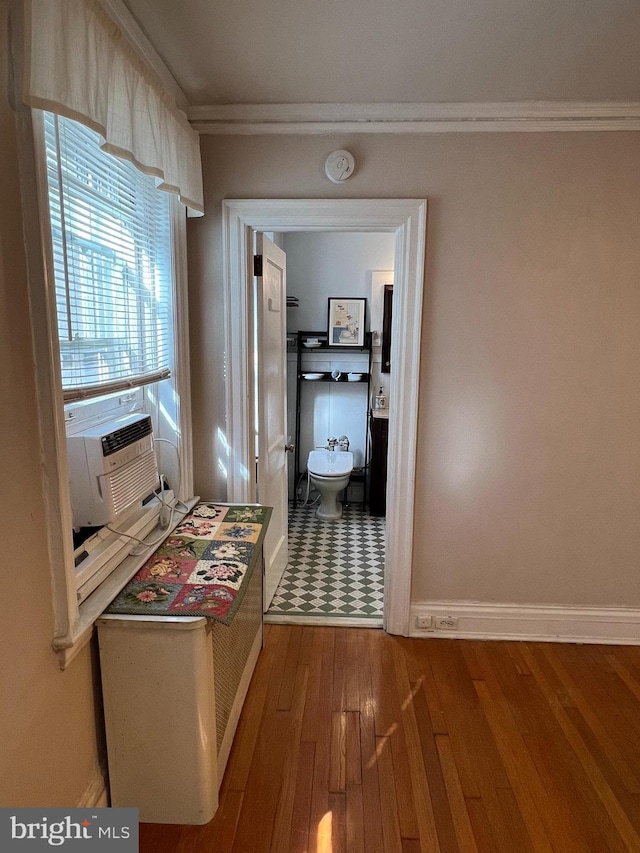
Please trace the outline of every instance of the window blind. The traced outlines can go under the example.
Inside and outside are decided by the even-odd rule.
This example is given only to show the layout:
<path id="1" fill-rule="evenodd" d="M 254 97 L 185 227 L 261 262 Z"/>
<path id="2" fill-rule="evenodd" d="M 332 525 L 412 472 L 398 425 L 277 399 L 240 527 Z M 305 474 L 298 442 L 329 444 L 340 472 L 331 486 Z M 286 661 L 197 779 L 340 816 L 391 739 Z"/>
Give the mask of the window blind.
<path id="1" fill-rule="evenodd" d="M 80 123 L 46 112 L 44 119 L 49 200 L 62 383 L 66 402 L 145 384 L 170 375 L 172 348 L 172 267 L 169 195 L 157 190 L 154 178 L 143 174 L 134 166 L 101 150 L 99 135 Z"/>

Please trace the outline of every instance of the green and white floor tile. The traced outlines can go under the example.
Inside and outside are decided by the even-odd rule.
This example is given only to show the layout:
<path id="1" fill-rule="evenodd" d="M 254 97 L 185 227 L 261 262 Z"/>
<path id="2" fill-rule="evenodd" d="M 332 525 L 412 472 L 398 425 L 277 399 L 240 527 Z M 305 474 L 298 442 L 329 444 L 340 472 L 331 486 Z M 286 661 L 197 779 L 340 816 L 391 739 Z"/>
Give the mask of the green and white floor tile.
<path id="1" fill-rule="evenodd" d="M 265 617 L 266 622 L 309 622 L 323 624 L 378 626 L 382 624 L 383 602 L 383 581 L 385 550 L 385 519 L 370 516 L 358 506 L 345 507 L 341 520 L 329 522 L 317 519 L 314 507 L 289 508 L 289 564 L 276 591 L 271 605 Z"/>

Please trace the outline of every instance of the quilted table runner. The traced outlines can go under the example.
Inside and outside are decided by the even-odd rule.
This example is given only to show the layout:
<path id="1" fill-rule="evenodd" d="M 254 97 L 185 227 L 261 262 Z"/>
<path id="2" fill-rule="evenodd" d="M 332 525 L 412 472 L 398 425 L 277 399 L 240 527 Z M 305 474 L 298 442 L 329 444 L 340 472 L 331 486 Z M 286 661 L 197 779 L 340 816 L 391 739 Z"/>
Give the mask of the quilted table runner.
<path id="1" fill-rule="evenodd" d="M 247 584 L 258 558 L 271 512 L 269 507 L 202 502 L 198 504 L 183 520 L 122 590 L 105 612 L 111 614 L 191 616 L 206 616 L 229 625 L 241 601 Z"/>

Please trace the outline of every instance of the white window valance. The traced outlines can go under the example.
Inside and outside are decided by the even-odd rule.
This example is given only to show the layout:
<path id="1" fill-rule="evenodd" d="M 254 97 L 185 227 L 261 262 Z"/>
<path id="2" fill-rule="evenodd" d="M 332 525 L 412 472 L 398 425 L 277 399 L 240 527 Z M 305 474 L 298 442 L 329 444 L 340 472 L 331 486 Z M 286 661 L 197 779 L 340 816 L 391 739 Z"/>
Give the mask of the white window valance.
<path id="1" fill-rule="evenodd" d="M 157 178 L 159 188 L 176 193 L 192 214 L 203 214 L 203 195 L 199 136 L 190 126 L 186 117 L 132 48 L 119 28 L 95 0 L 26 0 L 24 100 L 30 106 L 49 111 L 81 122 L 99 133 L 104 140 L 103 148 L 110 153 L 132 162 L 142 171 Z"/>

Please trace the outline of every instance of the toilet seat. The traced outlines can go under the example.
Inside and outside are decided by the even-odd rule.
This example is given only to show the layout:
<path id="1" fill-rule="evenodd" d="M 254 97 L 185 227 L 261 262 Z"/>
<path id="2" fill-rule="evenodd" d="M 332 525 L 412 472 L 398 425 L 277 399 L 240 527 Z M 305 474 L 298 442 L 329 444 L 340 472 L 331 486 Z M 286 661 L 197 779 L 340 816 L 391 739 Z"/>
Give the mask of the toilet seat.
<path id="1" fill-rule="evenodd" d="M 353 470 L 353 453 L 350 451 L 341 451 L 339 450 L 329 451 L 322 449 L 310 451 L 307 462 L 307 468 L 309 473 L 318 477 L 331 479 L 337 477 L 343 477 L 348 474 Z"/>

